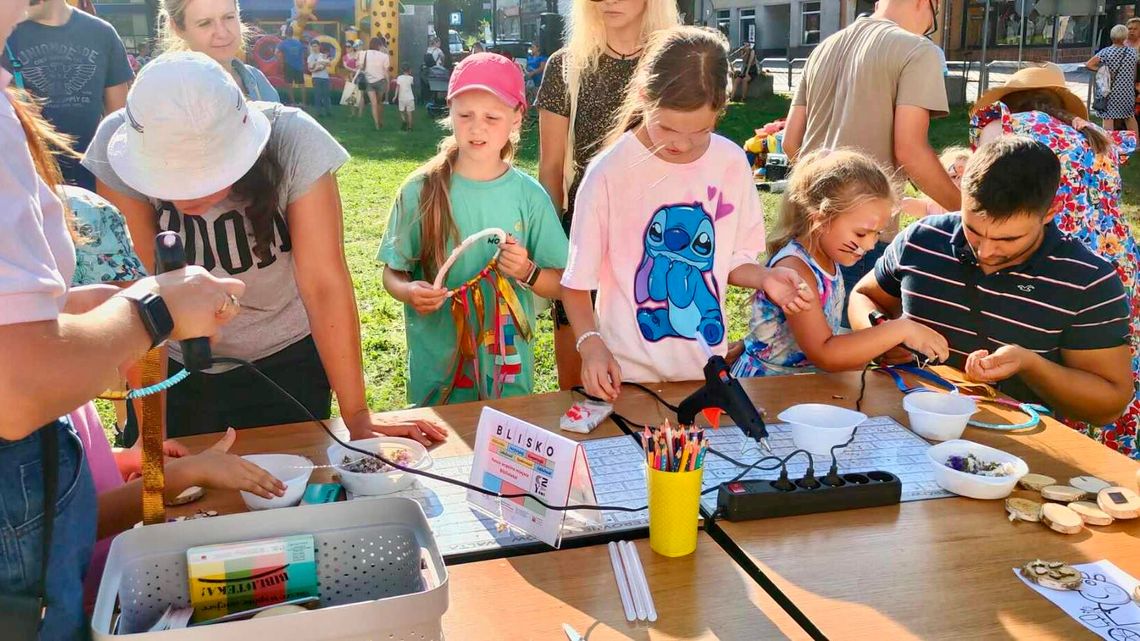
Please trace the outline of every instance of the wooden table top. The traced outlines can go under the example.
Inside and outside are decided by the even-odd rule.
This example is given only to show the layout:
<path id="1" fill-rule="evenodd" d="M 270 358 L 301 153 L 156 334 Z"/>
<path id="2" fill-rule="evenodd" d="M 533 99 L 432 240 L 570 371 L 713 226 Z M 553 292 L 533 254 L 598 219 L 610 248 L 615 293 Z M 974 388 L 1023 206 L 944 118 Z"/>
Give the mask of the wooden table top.
<path id="1" fill-rule="evenodd" d="M 1134 576 L 1140 576 L 1140 520 L 1127 521 L 1066 537 L 1037 524 L 1007 521 L 1002 502 L 954 498 L 905 503 L 898 506 L 719 525 L 747 555 L 826 635 L 834 639 L 884 638 L 895 639 L 969 638 L 1070 639 L 1088 636 L 1084 629 L 1015 578 L 1011 569 L 1037 557 L 1077 563 L 1107 559 Z M 963 437 L 993 446 L 1025 458 L 1032 471 L 1063 480 L 1086 473 L 1135 488 L 1137 464 L 1048 418 L 1039 427 L 1013 434 L 970 428 Z M 859 390 L 859 373 L 807 375 L 744 380 L 742 385 L 771 422 L 784 408 L 798 403 L 817 402 L 853 407 Z M 272 452 L 300 453 L 323 465 L 329 438 L 312 423 L 242 430 L 232 451 L 239 453 Z M 436 457 L 470 453 L 482 403 L 393 412 L 390 417 L 429 418 L 447 427 L 452 438 L 432 450 Z M 567 392 L 488 402 L 490 406 L 553 431 L 572 398 Z M 863 411 L 871 416 L 888 415 L 907 426 L 899 391 L 887 377 L 869 373 Z M 616 405 L 620 413 L 638 422 L 652 423 L 673 417 L 645 394 L 628 388 Z M 245 510 L 238 493 L 214 492 L 198 503 L 168 511 L 172 516 L 210 508 L 225 513 Z M 654 385 L 664 397 L 676 403 L 698 386 L 697 382 Z M 1015 411 L 986 408 L 976 418 L 985 421 L 1017 423 L 1025 419 Z M 619 435 L 618 427 L 607 421 L 589 436 L 565 435 L 580 440 Z M 209 446 L 215 435 L 183 439 L 192 452 Z M 328 480 L 329 470 L 316 470 L 312 482 Z M 523 558 L 486 563 L 522 564 Z M 344 437 L 344 427 L 336 420 L 329 422 Z"/>
<path id="2" fill-rule="evenodd" d="M 903 503 L 897 506 L 734 523 L 716 523 L 829 639 L 1078 639 L 1095 637 L 1015 577 L 1011 569 L 1036 558 L 1082 563 L 1108 559 L 1133 576 L 1140 576 L 1140 520 L 1118 521 L 1111 526 L 1089 528 L 1068 537 L 1034 523 L 1008 521 L 1002 502 L 952 498 Z M 1071 477 L 1088 473 L 1134 489 L 1138 464 L 1049 418 L 1040 427 L 1013 434 L 969 427 L 963 438 L 993 446 L 1026 459 L 1031 471 L 1052 476 L 1064 484 Z M 907 426 L 899 392 L 884 375 L 869 376 L 864 412 L 870 415 L 888 415 Z M 828 395 L 857 396 L 857 376 L 828 376 Z M 790 391 L 786 395 L 770 395 L 769 411 L 809 399 Z M 1001 411 L 1011 424 L 1025 419 L 1020 414 Z M 993 421 L 994 415 L 988 411 L 978 419 Z M 1040 500 L 1026 491 L 1015 494 Z"/>
<path id="3" fill-rule="evenodd" d="M 701 532 L 695 554 L 673 560 L 651 552 L 647 539 L 636 542 L 659 616 L 655 623 L 626 622 L 606 547 L 602 545 L 466 564 L 450 567 L 449 608 L 443 620 L 447 641 L 566 641 L 561 626 L 565 622 L 590 641 L 629 639 L 661 641 L 718 639 L 722 641 L 751 641 L 809 638 L 709 536 Z M 489 603 L 502 604 L 498 607 L 488 607 Z"/>

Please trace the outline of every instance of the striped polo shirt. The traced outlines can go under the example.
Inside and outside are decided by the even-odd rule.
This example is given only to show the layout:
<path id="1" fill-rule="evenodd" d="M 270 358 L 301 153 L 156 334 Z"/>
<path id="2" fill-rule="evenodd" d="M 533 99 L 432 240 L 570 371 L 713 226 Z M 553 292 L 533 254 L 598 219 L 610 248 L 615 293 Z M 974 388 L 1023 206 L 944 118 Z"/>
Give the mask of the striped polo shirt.
<path id="1" fill-rule="evenodd" d="M 1127 344 L 1129 330 L 1128 305 L 1122 283 L 1111 264 L 1093 253 L 1078 240 L 1062 234 L 1052 222 L 1046 226 L 1043 244 L 1023 263 L 985 275 L 966 240 L 960 214 L 926 217 L 896 237 L 874 269 L 877 282 L 888 294 L 901 299 L 903 313 L 941 333 L 949 343 L 951 355 L 948 364 L 961 370 L 969 353 L 981 349 L 993 351 L 1006 344 L 1018 345 L 1060 364 L 1062 350 L 1086 350 L 1112 348 Z M 1042 402 L 1018 376 L 997 384 L 1001 391 L 1023 402 Z"/>

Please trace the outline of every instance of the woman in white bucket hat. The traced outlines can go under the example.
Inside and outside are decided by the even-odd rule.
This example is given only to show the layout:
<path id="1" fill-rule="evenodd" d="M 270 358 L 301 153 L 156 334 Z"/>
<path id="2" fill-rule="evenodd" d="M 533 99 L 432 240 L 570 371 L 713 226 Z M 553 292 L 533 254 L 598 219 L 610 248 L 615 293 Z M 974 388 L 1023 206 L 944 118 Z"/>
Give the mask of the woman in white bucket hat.
<path id="1" fill-rule="evenodd" d="M 143 69 L 129 93 L 126 108 L 104 119 L 83 162 L 99 180 L 99 193 L 122 210 L 134 239 L 152 238 L 158 230 L 175 231 L 185 240 L 188 262 L 246 282 L 241 314 L 213 342 L 213 353 L 250 360 L 320 419 L 331 416 L 331 391 L 337 394 L 340 412 L 353 438 L 371 437 L 374 432 L 411 437 L 426 443 L 444 438 L 444 432 L 427 422 L 385 423 L 373 416 L 366 405 L 357 306 L 344 252 L 342 211 L 335 172 L 348 158 L 347 152 L 306 112 L 276 104 L 247 102 L 231 76 L 215 61 L 201 53 L 180 52 L 161 55 Z M 167 391 L 167 435 L 176 436 L 306 420 L 307 415 L 245 368 L 216 368 L 194 376 Z M 153 265 L 153 250 L 143 241 L 135 247 L 147 268 Z M 171 346 L 171 367 L 180 368 L 181 353 Z"/>
<path id="2" fill-rule="evenodd" d="M 29 106 L 7 89 L 12 75 L 0 68 L 0 244 L 0 408 L 0 470 L 6 475 L 0 486 L 0 528 L 5 545 L 0 561 L 0 636 L 5 639 L 87 639 L 89 631 L 82 600 L 84 578 L 96 532 L 96 497 L 91 475 L 79 436 L 63 415 L 93 398 L 116 378 L 116 368 L 140 358 L 153 345 L 169 338 L 212 336 L 237 310 L 231 301 L 242 294 L 243 284 L 234 279 L 217 279 L 197 266 L 138 281 L 125 291 L 110 287 L 87 288 L 82 293 L 68 289 L 76 261 L 66 213 L 54 190 L 61 178 L 48 146 L 51 135 Z M 16 24 L 26 16 L 28 0 L 4 0 L 0 2 L 0 50 Z"/>

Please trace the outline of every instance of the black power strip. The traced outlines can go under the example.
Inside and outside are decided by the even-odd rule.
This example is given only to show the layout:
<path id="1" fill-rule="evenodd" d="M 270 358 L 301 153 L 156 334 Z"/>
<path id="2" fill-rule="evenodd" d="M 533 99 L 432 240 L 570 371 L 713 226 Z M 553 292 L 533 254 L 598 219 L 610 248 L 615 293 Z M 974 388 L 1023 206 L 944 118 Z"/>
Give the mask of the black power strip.
<path id="1" fill-rule="evenodd" d="M 898 504 L 901 499 L 901 481 L 893 474 L 882 470 L 829 476 L 807 482 L 802 480 L 787 483 L 782 489 L 778 481 L 766 480 L 750 480 L 720 484 L 718 491 L 718 513 L 727 521 L 739 521 L 825 512 Z"/>

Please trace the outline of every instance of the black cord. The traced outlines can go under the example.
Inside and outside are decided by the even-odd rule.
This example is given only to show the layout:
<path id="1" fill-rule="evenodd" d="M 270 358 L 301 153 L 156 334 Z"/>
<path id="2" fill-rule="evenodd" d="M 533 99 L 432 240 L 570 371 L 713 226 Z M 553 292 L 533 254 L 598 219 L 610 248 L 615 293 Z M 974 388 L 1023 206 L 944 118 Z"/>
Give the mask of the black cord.
<path id="1" fill-rule="evenodd" d="M 844 443 L 830 447 L 831 465 L 829 471 L 829 476 L 835 476 L 838 472 L 838 464 L 836 450 L 845 449 L 855 440 L 860 426 L 856 426 L 853 430 L 851 437 Z M 856 411 L 861 412 L 866 390 L 867 376 L 869 371 L 874 367 L 874 363 L 869 363 L 863 369 L 860 376 L 860 391 L 855 403 Z"/>
<path id="2" fill-rule="evenodd" d="M 337 437 L 325 424 L 311 413 L 307 407 L 249 361 L 230 357 L 216 357 L 211 361 L 215 364 L 232 364 L 247 367 L 298 407 L 331 438 L 337 443 L 348 450 L 372 457 L 391 467 L 404 472 L 450 484 L 491 497 L 502 499 L 531 498 L 547 509 L 558 511 L 602 511 L 635 512 L 647 510 L 648 506 L 633 508 L 621 506 L 586 505 L 567 505 L 563 506 L 553 505 L 530 493 L 522 493 L 502 494 L 455 479 L 407 467 L 390 460 L 378 453 L 355 447 Z"/>

